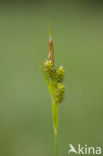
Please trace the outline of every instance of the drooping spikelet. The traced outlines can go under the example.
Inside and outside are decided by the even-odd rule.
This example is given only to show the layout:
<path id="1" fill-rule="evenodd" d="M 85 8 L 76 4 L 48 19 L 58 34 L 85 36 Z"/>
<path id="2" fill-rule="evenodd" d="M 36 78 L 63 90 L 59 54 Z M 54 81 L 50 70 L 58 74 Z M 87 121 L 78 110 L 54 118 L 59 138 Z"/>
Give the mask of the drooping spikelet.
<path id="1" fill-rule="evenodd" d="M 64 67 L 62 65 L 57 69 L 56 74 L 57 83 L 58 82 L 62 82 L 64 78 Z"/>
<path id="2" fill-rule="evenodd" d="M 48 77 L 52 79 L 54 77 L 55 73 L 54 65 L 52 64 L 51 60 L 46 60 L 45 64 L 44 62 L 45 70 L 45 71 Z"/>
<path id="3" fill-rule="evenodd" d="M 62 83 L 58 83 L 57 86 L 55 97 L 57 103 L 59 104 L 63 102 L 64 98 L 64 85 Z"/>

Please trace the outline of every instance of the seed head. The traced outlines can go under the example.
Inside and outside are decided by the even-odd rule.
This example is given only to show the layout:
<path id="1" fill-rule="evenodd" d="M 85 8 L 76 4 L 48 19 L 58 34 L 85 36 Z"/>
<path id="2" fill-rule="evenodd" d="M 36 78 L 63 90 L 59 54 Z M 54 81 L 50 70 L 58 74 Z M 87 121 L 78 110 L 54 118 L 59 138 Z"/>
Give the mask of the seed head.
<path id="1" fill-rule="evenodd" d="M 59 104 L 63 102 L 64 98 L 64 85 L 62 83 L 58 83 L 57 86 L 55 98 L 56 98 L 56 102 Z"/>
<path id="2" fill-rule="evenodd" d="M 46 60 L 44 64 L 45 68 L 45 71 L 47 75 L 49 78 L 53 78 L 55 74 L 55 71 L 54 66 L 51 61 L 52 60 Z"/>
<path id="3" fill-rule="evenodd" d="M 57 69 L 56 74 L 57 83 L 58 82 L 62 82 L 64 78 L 64 67 L 62 65 Z"/>

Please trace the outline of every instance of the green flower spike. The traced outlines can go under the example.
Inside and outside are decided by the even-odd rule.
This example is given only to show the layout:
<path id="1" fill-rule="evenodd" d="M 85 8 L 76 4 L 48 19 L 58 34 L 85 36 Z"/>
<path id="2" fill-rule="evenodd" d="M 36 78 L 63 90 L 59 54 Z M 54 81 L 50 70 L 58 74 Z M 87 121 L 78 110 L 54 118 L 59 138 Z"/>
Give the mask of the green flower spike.
<path id="1" fill-rule="evenodd" d="M 57 69 L 56 74 L 57 83 L 58 82 L 62 82 L 64 78 L 64 67 L 62 65 Z"/>
<path id="2" fill-rule="evenodd" d="M 58 69 L 57 67 L 57 71 L 56 68 L 54 66 L 54 61 L 53 46 L 51 34 L 50 29 L 49 23 L 48 22 L 49 36 L 49 60 L 46 60 L 43 66 L 40 62 L 38 58 L 39 65 L 40 63 L 41 70 L 43 74 L 47 84 L 49 92 L 50 92 L 52 104 L 53 120 L 53 126 L 55 139 L 56 151 L 56 156 L 58 156 L 58 147 L 57 143 L 58 129 L 58 120 L 59 116 L 58 111 L 59 104 L 63 102 L 64 98 L 64 87 L 63 83 L 64 75 L 64 67 L 61 65 Z"/>
<path id="3" fill-rule="evenodd" d="M 62 83 L 58 83 L 57 85 L 56 96 L 55 94 L 56 101 L 58 104 L 62 103 L 64 99 L 64 85 Z"/>
<path id="4" fill-rule="evenodd" d="M 44 64 L 45 72 L 49 78 L 53 79 L 53 78 L 55 74 L 55 70 L 53 64 L 52 65 L 51 60 L 48 61 L 47 59 Z"/>

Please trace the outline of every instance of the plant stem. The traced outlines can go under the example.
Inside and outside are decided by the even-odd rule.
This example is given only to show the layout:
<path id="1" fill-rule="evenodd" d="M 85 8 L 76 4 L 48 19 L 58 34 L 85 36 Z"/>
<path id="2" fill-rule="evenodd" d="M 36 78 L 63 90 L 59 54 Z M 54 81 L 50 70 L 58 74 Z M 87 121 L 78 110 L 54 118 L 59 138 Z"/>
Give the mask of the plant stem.
<path id="1" fill-rule="evenodd" d="M 56 100 L 52 99 L 52 104 L 53 118 L 53 124 L 54 132 L 55 142 L 56 152 L 56 156 L 58 156 L 58 138 L 57 140 L 58 132 L 58 104 L 54 101 Z"/>
<path id="2" fill-rule="evenodd" d="M 56 156 L 58 156 L 58 137 L 57 133 L 58 135 L 57 130 L 55 130 L 54 133 L 55 137 L 55 141 L 56 151 Z"/>

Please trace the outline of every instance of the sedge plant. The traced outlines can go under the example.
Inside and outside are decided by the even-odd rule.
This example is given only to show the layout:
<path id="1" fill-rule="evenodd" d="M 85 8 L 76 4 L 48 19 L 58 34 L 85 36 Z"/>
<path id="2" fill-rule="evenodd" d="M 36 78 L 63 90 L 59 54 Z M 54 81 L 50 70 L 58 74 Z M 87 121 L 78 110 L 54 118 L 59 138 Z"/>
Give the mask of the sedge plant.
<path id="1" fill-rule="evenodd" d="M 41 70 L 43 74 L 47 84 L 48 88 L 51 98 L 52 105 L 53 121 L 53 125 L 55 141 L 56 151 L 56 156 L 58 156 L 58 143 L 57 139 L 58 135 L 58 120 L 59 116 L 58 112 L 59 104 L 63 102 L 64 98 L 64 86 L 63 82 L 64 78 L 64 67 L 61 65 L 56 69 L 54 62 L 54 60 L 53 45 L 52 38 L 50 28 L 49 21 L 48 23 L 49 39 L 49 55 L 47 60 L 45 61 L 43 65 L 42 66 L 40 62 L 40 64 Z"/>

